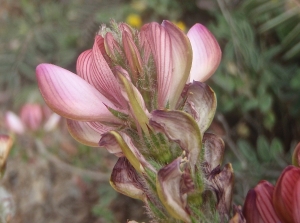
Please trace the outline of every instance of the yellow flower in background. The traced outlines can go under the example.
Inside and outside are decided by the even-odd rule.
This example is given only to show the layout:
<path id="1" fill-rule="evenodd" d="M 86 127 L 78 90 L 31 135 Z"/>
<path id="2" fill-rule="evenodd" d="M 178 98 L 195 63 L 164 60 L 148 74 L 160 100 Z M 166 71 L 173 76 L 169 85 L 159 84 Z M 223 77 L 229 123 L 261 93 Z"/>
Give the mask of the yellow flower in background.
<path id="1" fill-rule="evenodd" d="M 186 31 L 186 26 L 184 22 L 180 21 L 176 22 L 173 22 L 175 25 L 183 31 Z"/>
<path id="2" fill-rule="evenodd" d="M 129 25 L 134 27 L 137 28 L 141 27 L 142 23 L 142 19 L 141 19 L 140 15 L 136 14 L 129 14 L 126 19 L 126 21 Z"/>

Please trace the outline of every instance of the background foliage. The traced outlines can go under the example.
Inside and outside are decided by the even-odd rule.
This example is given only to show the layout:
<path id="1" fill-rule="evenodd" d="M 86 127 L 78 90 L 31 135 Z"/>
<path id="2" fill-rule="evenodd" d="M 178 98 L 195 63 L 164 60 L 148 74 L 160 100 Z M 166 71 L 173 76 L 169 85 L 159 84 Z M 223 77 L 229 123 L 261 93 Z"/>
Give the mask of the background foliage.
<path id="1" fill-rule="evenodd" d="M 186 31 L 195 23 L 199 22 L 206 25 L 216 37 L 221 46 L 223 53 L 221 65 L 209 83 L 218 95 L 218 112 L 210 130 L 222 136 L 226 144 L 226 162 L 233 163 L 236 179 L 234 201 L 238 204 L 242 204 L 247 191 L 262 179 L 275 181 L 283 167 L 291 162 L 291 153 L 300 136 L 300 66 L 300 4 L 298 0 L 250 0 L 246 1 L 200 0 L 155 0 L 151 1 L 133 0 L 71 0 L 1 0 L 0 17 L 0 116 L 3 121 L 6 110 L 18 111 L 23 104 L 30 102 L 44 103 L 38 92 L 35 76 L 35 68 L 37 64 L 44 62 L 56 64 L 75 72 L 76 59 L 80 52 L 92 46 L 94 36 L 100 25 L 113 19 L 117 21 L 126 21 L 137 28 L 143 23 L 167 19 L 175 22 Z M 44 136 L 48 155 L 54 156 L 54 161 L 39 153 L 34 144 L 28 142 L 32 138 L 41 137 L 36 135 L 18 137 L 12 156 L 12 162 L 32 164 L 32 160 L 48 160 L 51 164 L 57 160 L 81 170 L 108 173 L 112 167 L 113 158 L 106 153 L 80 145 L 70 138 L 63 123 L 56 134 Z M 146 219 L 139 203 L 116 194 L 107 183 L 93 179 L 92 174 L 88 175 L 72 168 L 67 174 L 70 178 L 80 175 L 79 180 L 72 181 L 86 197 L 85 218 L 80 222 L 125 222 L 127 218 L 138 220 Z M 29 184 L 27 175 L 34 167 L 18 175 L 18 169 L 10 170 L 9 166 L 3 184 L 15 197 L 20 195 L 15 191 L 21 188 L 11 186 L 14 178 Z M 42 211 L 39 217 L 29 217 L 27 211 L 19 211 L 23 207 L 17 205 L 16 216 L 12 222 L 39 222 L 50 213 L 54 216 L 58 210 L 54 209 L 49 212 Z M 2 120 L 0 128 L 3 133 L 8 131 Z M 57 217 L 56 222 L 65 222 L 62 214 Z M 47 197 L 39 204 L 46 209 Z M 59 166 L 54 165 L 55 173 L 60 174 Z M 68 197 L 65 205 L 66 209 L 72 202 Z M 60 185 L 64 177 L 52 185 Z M 36 173 L 34 180 L 38 181 L 40 174 Z M 135 211 L 135 207 L 141 210 Z"/>

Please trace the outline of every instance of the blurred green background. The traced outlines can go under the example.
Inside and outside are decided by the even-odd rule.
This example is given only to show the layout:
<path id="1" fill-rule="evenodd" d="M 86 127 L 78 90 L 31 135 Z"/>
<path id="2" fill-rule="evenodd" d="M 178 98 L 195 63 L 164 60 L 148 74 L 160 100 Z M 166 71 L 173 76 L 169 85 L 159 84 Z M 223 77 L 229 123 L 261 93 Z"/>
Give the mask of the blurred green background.
<path id="1" fill-rule="evenodd" d="M 101 24 L 108 24 L 111 19 L 119 22 L 124 21 L 137 28 L 145 23 L 153 21 L 160 22 L 165 19 L 172 21 L 186 32 L 194 23 L 201 23 L 207 26 L 216 37 L 222 49 L 223 54 L 220 67 L 215 74 L 208 82 L 217 94 L 218 104 L 217 113 L 210 129 L 223 138 L 226 144 L 225 163 L 232 162 L 235 173 L 234 203 L 242 205 L 247 191 L 262 179 L 266 179 L 274 183 L 283 168 L 291 162 L 291 154 L 300 137 L 300 0 L 153 0 L 149 1 L 133 0 L 0 0 L 0 129 L 3 134 L 8 132 L 4 122 L 5 112 L 9 110 L 18 113 L 23 104 L 30 103 L 43 103 L 35 78 L 35 67 L 42 62 L 52 63 L 75 72 L 76 60 L 80 52 L 92 47 L 94 36 Z M 108 176 L 115 159 L 105 151 L 80 145 L 73 140 L 67 132 L 65 123 L 61 123 L 60 128 L 51 134 L 31 133 L 16 137 L 16 141 L 8 163 L 7 172 L 1 184 L 11 195 L 14 201 L 12 222 L 34 223 L 47 222 L 97 223 L 124 222 L 128 220 L 147 221 L 141 203 L 117 194 L 108 184 Z M 47 148 L 37 149 L 33 138 L 42 138 Z"/>

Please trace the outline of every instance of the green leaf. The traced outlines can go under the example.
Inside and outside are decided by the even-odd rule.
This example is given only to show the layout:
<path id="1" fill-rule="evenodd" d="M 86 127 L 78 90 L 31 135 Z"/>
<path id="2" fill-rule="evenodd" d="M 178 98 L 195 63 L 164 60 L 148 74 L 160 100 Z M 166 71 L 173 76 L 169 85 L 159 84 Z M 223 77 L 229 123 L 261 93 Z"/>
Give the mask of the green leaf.
<path id="1" fill-rule="evenodd" d="M 270 151 L 270 147 L 268 142 L 265 136 L 262 136 L 260 135 L 257 140 L 257 152 L 260 159 L 264 162 L 269 162 L 271 160 Z"/>

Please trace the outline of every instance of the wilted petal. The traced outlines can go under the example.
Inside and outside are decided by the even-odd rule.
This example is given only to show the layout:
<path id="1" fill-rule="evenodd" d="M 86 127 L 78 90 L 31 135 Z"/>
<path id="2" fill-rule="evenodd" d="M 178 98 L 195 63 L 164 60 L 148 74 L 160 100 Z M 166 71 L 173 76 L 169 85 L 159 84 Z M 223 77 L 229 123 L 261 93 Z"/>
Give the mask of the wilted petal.
<path id="1" fill-rule="evenodd" d="M 13 141 L 11 137 L 7 135 L 0 134 L 0 167 L 1 177 L 3 176 L 3 172 L 4 172 L 7 159 L 7 158 L 12 147 Z"/>
<path id="2" fill-rule="evenodd" d="M 289 223 L 293 223 L 293 202 L 295 186 L 297 182 L 300 178 L 300 168 L 298 168 L 293 166 L 289 166 L 285 168 L 277 182 L 273 193 L 273 202 L 274 208 L 278 216 L 282 222 Z"/>
<path id="3" fill-rule="evenodd" d="M 104 40 L 101 36 L 97 35 L 95 39 L 94 45 L 92 50 L 88 50 L 82 53 L 79 57 L 77 61 L 77 67 L 76 65 L 78 75 L 80 76 L 93 86 L 103 95 L 117 106 L 117 107 L 122 108 L 124 107 L 124 100 L 120 92 L 120 87 L 114 75 L 109 66 L 102 53 L 101 48 L 104 48 Z"/>
<path id="4" fill-rule="evenodd" d="M 72 119 L 83 121 L 97 121 L 118 122 L 120 121 L 110 113 L 106 106 L 116 109 L 116 107 L 106 98 L 93 87 L 81 78 L 71 72 L 57 66 L 50 64 L 39 64 L 36 69 L 36 74 L 40 90 L 43 97 L 48 106 L 55 112 L 65 117 Z"/>
<path id="5" fill-rule="evenodd" d="M 172 51 L 171 40 L 170 36 L 164 27 L 161 26 L 157 23 L 149 23 L 147 27 L 147 38 L 149 42 L 154 59 L 156 67 L 157 81 L 158 99 L 158 108 L 165 108 L 167 104 L 169 97 L 168 99 L 169 94 L 172 75 L 173 64 L 172 55 Z"/>
<path id="6" fill-rule="evenodd" d="M 146 197 L 145 193 L 146 189 L 142 182 L 141 178 L 140 177 L 136 171 L 130 163 L 126 158 L 127 157 L 120 157 L 114 167 L 111 175 L 110 182 L 111 186 L 118 192 L 135 199 L 139 199 L 145 201 Z"/>
<path id="7" fill-rule="evenodd" d="M 112 127 L 109 127 L 102 124 L 101 123 L 85 122 L 78 121 L 67 119 L 67 123 L 68 129 L 73 138 L 85 145 L 91 146 L 94 147 L 99 147 L 98 143 L 101 137 L 101 134 L 105 133 L 113 129 Z"/>
<path id="8" fill-rule="evenodd" d="M 210 165 L 211 171 L 219 165 L 221 165 L 223 159 L 225 147 L 224 141 L 218 136 L 214 134 L 210 133 L 205 133 L 203 137 L 203 143 L 205 152 L 204 153 L 204 158 L 207 163 L 210 164 Z"/>
<path id="9" fill-rule="evenodd" d="M 28 128 L 29 129 L 35 131 L 39 129 L 41 125 L 43 117 L 42 111 L 42 107 L 38 104 L 24 104 L 26 105 L 22 106 L 20 113 L 20 117 L 22 121 Z"/>
<path id="10" fill-rule="evenodd" d="M 292 158 L 292 164 L 297 167 L 300 167 L 300 144 L 299 142 L 294 150 Z"/>
<path id="11" fill-rule="evenodd" d="M 181 184 L 180 184 L 182 177 L 183 172 L 180 170 L 180 166 L 183 160 L 179 157 L 172 162 L 161 169 L 159 171 L 157 175 L 157 179 L 156 184 L 158 195 L 161 201 L 170 214 L 175 218 L 183 221 L 188 223 L 192 221 L 191 220 L 189 215 L 186 209 L 186 198 L 181 192 Z"/>
<path id="12" fill-rule="evenodd" d="M 25 132 L 25 128 L 20 118 L 14 113 L 10 111 L 7 111 L 5 115 L 5 121 L 6 125 L 9 129 L 11 131 L 18 134 L 23 134 Z"/>
<path id="13" fill-rule="evenodd" d="M 108 151 L 113 153 L 120 154 L 122 153 L 129 161 L 134 168 L 139 172 L 144 172 L 144 168 L 148 168 L 150 170 L 154 172 L 156 172 L 156 170 L 152 167 L 150 163 L 147 162 L 143 156 L 136 147 L 134 143 L 130 137 L 124 133 L 119 133 L 114 131 L 110 131 L 110 132 L 103 134 L 101 139 L 99 143 L 99 145 L 105 147 Z"/>
<path id="14" fill-rule="evenodd" d="M 239 206 L 233 205 L 233 216 L 230 220 L 229 223 L 246 223 L 246 220 L 242 212 L 241 206 Z"/>
<path id="15" fill-rule="evenodd" d="M 193 54 L 193 59 L 192 66 L 190 74 L 190 83 L 194 80 L 204 82 L 214 73 L 218 66 L 221 60 L 221 50 L 218 43 L 215 38 L 206 27 L 200 24 L 195 24 L 189 31 L 187 35 L 189 38 L 192 46 Z"/>
<path id="16" fill-rule="evenodd" d="M 217 209 L 222 219 L 228 218 L 230 212 L 232 200 L 232 194 L 233 190 L 234 178 L 233 169 L 231 164 L 226 164 L 222 170 L 218 175 L 216 175 L 214 179 L 215 183 L 217 189 L 220 189 L 217 191 L 218 195 L 218 202 Z"/>
<path id="17" fill-rule="evenodd" d="M 190 114 L 191 114 L 198 124 L 199 127 L 202 134 L 207 130 L 211 123 L 215 114 L 216 109 L 217 105 L 217 101 L 216 96 L 214 92 L 207 84 L 195 81 L 194 82 L 188 85 L 185 90 L 183 94 L 183 98 L 186 98 L 186 102 L 184 106 L 184 109 Z"/>
<path id="18" fill-rule="evenodd" d="M 168 138 L 172 141 L 177 142 L 183 150 L 187 151 L 187 156 L 191 164 L 193 171 L 195 163 L 198 161 L 201 149 L 201 135 L 197 124 L 190 115 L 186 113 L 181 111 L 167 110 L 156 110 L 151 113 L 150 124 L 155 130 L 165 133 Z"/>
<path id="19" fill-rule="evenodd" d="M 175 107 L 182 91 L 189 76 L 190 71 L 192 63 L 192 50 L 190 42 L 186 35 L 180 30 L 177 26 L 170 22 L 165 20 L 162 25 L 166 30 L 170 36 L 171 42 L 171 56 L 173 66 L 172 67 L 172 74 L 171 74 L 169 91 L 167 96 L 167 100 L 171 109 Z"/>

